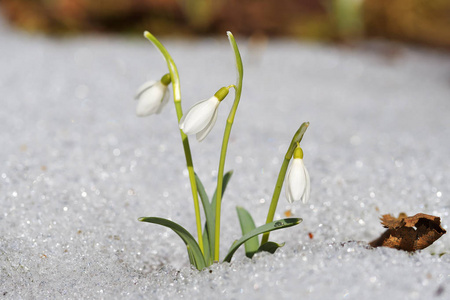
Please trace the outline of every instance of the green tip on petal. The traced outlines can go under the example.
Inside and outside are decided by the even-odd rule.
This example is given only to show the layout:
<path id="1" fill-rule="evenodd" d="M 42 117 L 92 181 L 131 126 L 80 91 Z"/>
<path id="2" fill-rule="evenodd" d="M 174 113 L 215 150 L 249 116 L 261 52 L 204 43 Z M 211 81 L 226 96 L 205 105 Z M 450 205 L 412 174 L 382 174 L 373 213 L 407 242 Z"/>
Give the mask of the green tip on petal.
<path id="1" fill-rule="evenodd" d="M 219 101 L 221 101 L 228 95 L 229 91 L 229 87 L 223 87 L 217 91 L 214 95 Z"/>
<path id="2" fill-rule="evenodd" d="M 166 74 L 161 77 L 161 83 L 165 85 L 166 86 L 168 86 L 171 82 L 171 77 L 169 73 Z"/>

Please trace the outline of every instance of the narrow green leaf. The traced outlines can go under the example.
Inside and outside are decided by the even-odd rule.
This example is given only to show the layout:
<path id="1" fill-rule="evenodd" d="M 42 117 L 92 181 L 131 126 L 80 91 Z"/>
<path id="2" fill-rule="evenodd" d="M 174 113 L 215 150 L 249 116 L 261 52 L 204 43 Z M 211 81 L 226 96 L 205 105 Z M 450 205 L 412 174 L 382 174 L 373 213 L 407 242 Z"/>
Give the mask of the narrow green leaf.
<path id="1" fill-rule="evenodd" d="M 204 186 L 201 181 L 197 174 L 194 175 L 196 180 L 198 193 L 202 202 L 203 207 L 205 214 L 206 221 L 207 237 L 209 241 L 209 251 L 211 254 L 211 260 L 214 253 L 215 244 L 214 246 L 215 238 L 215 217 L 216 199 L 216 195 L 217 189 L 215 192 L 212 199 L 212 203 L 210 203 L 209 199 L 205 190 Z M 224 194 L 225 190 L 230 179 L 234 171 L 228 171 L 224 176 L 223 180 L 222 195 Z M 204 248 L 206 248 L 205 239 L 203 239 L 204 243 Z M 206 254 L 206 250 L 204 249 L 204 250 Z M 212 264 L 212 260 L 210 263 Z"/>
<path id="2" fill-rule="evenodd" d="M 279 248 L 284 246 L 286 244 L 284 243 L 280 244 L 273 242 L 270 241 L 266 243 L 262 245 L 261 245 L 257 251 L 258 252 L 264 252 L 262 251 L 268 252 L 272 254 Z"/>
<path id="3" fill-rule="evenodd" d="M 220 231 L 220 218 L 221 214 L 220 210 L 221 206 L 221 200 L 222 198 L 228 183 L 234 171 L 229 171 L 224 176 L 223 174 L 223 170 L 225 158 L 226 150 L 224 153 L 222 150 L 221 154 L 219 168 L 218 172 L 219 172 L 218 180 L 215 192 L 214 193 L 211 204 L 212 211 L 214 212 L 214 219 L 212 219 L 213 223 L 209 224 L 214 225 L 214 231 L 211 230 L 210 241 L 214 243 L 211 247 L 212 251 L 214 251 L 214 256 L 213 260 L 218 261 L 219 259 Z M 221 191 L 219 199 L 219 205 L 217 198 L 217 191 L 219 187 L 219 181 L 222 188 L 220 189 Z M 224 140 L 226 134 L 227 130 L 224 135 Z M 225 145 L 223 143 L 222 147 Z M 223 176 L 221 177 L 221 173 Z"/>
<path id="4" fill-rule="evenodd" d="M 210 202 L 206 192 L 204 186 L 201 181 L 197 174 L 198 173 L 195 173 L 195 177 L 197 186 L 198 193 L 203 203 L 203 206 L 210 204 Z"/>
<path id="5" fill-rule="evenodd" d="M 244 243 L 249 239 L 253 237 L 263 233 L 281 229 L 289 227 L 294 226 L 302 222 L 302 218 L 286 218 L 269 223 L 256 228 L 243 236 L 235 243 L 233 244 L 223 262 L 230 262 L 236 250 Z"/>
<path id="6" fill-rule="evenodd" d="M 251 215 L 247 210 L 242 207 L 237 206 L 236 208 L 243 236 L 249 232 L 250 232 L 256 228 L 254 221 Z M 246 256 L 250 258 L 258 251 L 259 245 L 259 241 L 257 236 L 251 238 L 245 242 L 245 250 Z"/>
<path id="7" fill-rule="evenodd" d="M 197 265 L 194 254 L 192 251 L 192 249 L 188 246 L 190 245 L 186 245 L 187 249 L 189 260 L 191 264 L 192 265 L 197 266 Z"/>
<path id="8" fill-rule="evenodd" d="M 222 191 L 222 196 L 223 196 L 229 181 L 231 178 L 233 174 L 233 171 L 231 170 L 224 174 L 223 180 Z M 212 198 L 211 207 L 212 207 L 212 211 L 215 212 L 216 208 L 216 201 L 217 187 Z"/>
<path id="9" fill-rule="evenodd" d="M 204 250 L 204 254 L 205 260 L 208 266 L 212 264 L 213 262 L 212 255 L 211 257 L 212 252 L 210 250 L 210 243 L 209 239 L 208 234 L 207 224 L 205 222 L 205 226 L 202 237 L 203 239 Z"/>
<path id="10" fill-rule="evenodd" d="M 198 244 L 192 235 L 188 231 L 178 224 L 172 221 L 163 218 L 153 217 L 143 217 L 138 219 L 139 221 L 152 223 L 164 226 L 172 229 L 175 233 L 179 235 L 184 242 L 186 244 L 191 263 L 194 259 L 194 265 L 198 270 L 202 270 L 206 267 L 206 263 L 201 250 Z M 193 259 L 190 259 L 192 255 Z"/>
<path id="11" fill-rule="evenodd" d="M 214 253 L 214 249 L 215 221 L 215 212 L 212 208 L 212 206 L 210 202 L 204 187 L 200 179 L 196 173 L 195 177 L 197 185 L 197 189 L 202 202 L 206 220 L 205 224 L 207 232 L 207 237 L 209 241 L 209 251 L 212 255 Z M 204 240 L 204 248 L 206 248 L 205 239 Z"/>

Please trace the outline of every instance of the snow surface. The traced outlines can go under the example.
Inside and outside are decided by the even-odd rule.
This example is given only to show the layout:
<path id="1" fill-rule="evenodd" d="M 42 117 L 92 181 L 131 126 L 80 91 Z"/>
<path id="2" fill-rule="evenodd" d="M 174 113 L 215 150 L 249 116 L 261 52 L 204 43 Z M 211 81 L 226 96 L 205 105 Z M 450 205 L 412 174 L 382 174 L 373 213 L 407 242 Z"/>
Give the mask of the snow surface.
<path id="1" fill-rule="evenodd" d="M 241 235 L 234 206 L 240 205 L 251 211 L 258 225 L 263 224 L 283 156 L 293 134 L 303 121 L 312 122 L 303 141 L 305 161 L 311 175 L 312 191 L 310 203 L 289 205 L 282 194 L 276 217 L 281 218 L 287 210 L 304 219 L 301 225 L 271 234 L 271 240 L 287 243 L 273 255 L 259 254 L 251 261 L 239 249 L 231 263 L 216 264 L 201 273 L 190 268 L 185 247 L 177 235 L 160 226 L 137 222 L 139 216 L 157 216 L 170 218 L 195 233 L 194 214 L 187 174 L 173 105 L 169 105 L 160 115 L 143 118 L 135 117 L 134 91 L 144 81 L 159 78 L 166 70 L 164 62 L 151 44 L 142 38 L 95 36 L 58 39 L 15 32 L 2 24 L 0 28 L 0 159 L 0 299 L 249 299 L 450 299 L 450 254 L 437 255 L 450 250 L 449 234 L 445 235 L 431 247 L 413 254 L 386 248 L 370 249 L 366 244 L 384 232 L 378 220 L 382 214 L 406 212 L 409 216 L 421 212 L 441 216 L 443 227 L 448 230 L 450 206 L 450 57 L 443 53 L 391 44 L 371 43 L 353 48 L 301 43 L 287 40 L 270 40 L 266 48 L 237 37 L 245 65 L 244 91 L 230 141 L 226 168 L 235 170 L 223 202 L 221 254 L 222 258 L 232 241 Z M 232 53 L 225 34 L 222 38 L 190 40 L 167 39 L 163 41 L 177 62 L 182 82 L 183 106 L 185 111 L 198 100 L 208 98 L 222 86 L 234 83 L 235 73 Z M 196 170 L 211 195 L 215 185 L 222 132 L 232 100 L 231 94 L 220 106 L 217 126 L 202 143 L 190 139 Z"/>

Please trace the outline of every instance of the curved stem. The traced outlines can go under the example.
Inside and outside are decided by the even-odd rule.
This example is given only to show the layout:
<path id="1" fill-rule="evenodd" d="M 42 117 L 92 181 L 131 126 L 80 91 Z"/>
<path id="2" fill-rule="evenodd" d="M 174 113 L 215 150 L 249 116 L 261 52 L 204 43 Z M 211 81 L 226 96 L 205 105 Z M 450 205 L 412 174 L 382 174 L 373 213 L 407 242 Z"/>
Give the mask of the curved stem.
<path id="1" fill-rule="evenodd" d="M 293 155 L 293 153 L 296 147 L 300 142 L 302 140 L 303 136 L 309 125 L 309 122 L 304 122 L 297 131 L 292 139 L 283 161 L 277 180 L 275 188 L 273 194 L 267 217 L 266 224 L 272 222 L 274 217 L 278 202 L 281 191 L 287 170 L 290 161 Z M 261 245 L 265 244 L 269 238 L 269 232 L 266 232 L 262 238 Z"/>
<path id="2" fill-rule="evenodd" d="M 188 170 L 194 205 L 197 229 L 198 243 L 202 253 L 204 252 L 201 221 L 200 210 L 197 188 L 194 169 L 188 138 L 181 129 L 180 132 Z M 178 123 L 183 115 L 181 104 L 181 95 L 180 82 L 177 68 L 172 58 L 166 49 L 152 34 L 145 30 L 144 36 L 160 51 L 167 63 L 171 78 L 172 83 L 175 107 L 178 121 Z"/>
<path id="3" fill-rule="evenodd" d="M 221 208 L 222 192 L 224 169 L 226 154 L 230 135 L 232 126 L 240 99 L 242 91 L 243 71 L 243 66 L 242 61 L 239 50 L 234 37 L 231 32 L 228 31 L 227 33 L 230 43 L 235 55 L 236 64 L 237 72 L 237 81 L 235 87 L 235 97 L 234 102 L 228 117 L 225 129 L 222 145 L 221 151 L 218 171 L 217 186 L 216 204 L 215 221 L 216 219 L 215 228 L 215 239 L 214 260 L 219 262 L 220 234 L 220 222 Z"/>

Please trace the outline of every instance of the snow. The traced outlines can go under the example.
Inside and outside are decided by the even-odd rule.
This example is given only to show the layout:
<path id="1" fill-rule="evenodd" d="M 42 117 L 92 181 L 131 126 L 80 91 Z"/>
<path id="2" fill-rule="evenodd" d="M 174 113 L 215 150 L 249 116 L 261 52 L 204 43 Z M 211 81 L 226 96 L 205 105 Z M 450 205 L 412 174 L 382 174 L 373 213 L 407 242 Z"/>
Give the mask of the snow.
<path id="1" fill-rule="evenodd" d="M 143 38 L 92 35 L 60 39 L 22 33 L 0 25 L 0 129 L 0 269 L 0 295 L 5 299 L 300 299 L 378 299 L 384 297 L 406 299 L 447 299 L 450 294 L 450 258 L 449 254 L 450 240 L 447 234 L 430 247 L 413 254 L 386 248 L 372 249 L 366 244 L 384 231 L 378 220 L 382 214 L 406 212 L 409 216 L 421 212 L 439 216 L 446 231 L 450 222 L 450 163 L 448 158 L 450 145 L 450 56 L 437 51 L 376 42 L 350 47 L 302 43 L 290 40 L 270 40 L 267 46 L 249 46 L 248 40 L 237 37 L 244 61 L 244 90 L 230 140 L 226 168 L 235 170 L 223 201 L 221 256 L 241 234 L 234 206 L 240 205 L 250 210 L 258 226 L 264 223 L 278 171 L 290 139 L 303 121 L 311 123 L 302 143 L 305 164 L 311 176 L 312 193 L 309 203 L 288 204 L 282 192 L 276 216 L 281 219 L 287 210 L 304 219 L 300 225 L 272 233 L 270 239 L 287 244 L 273 255 L 259 253 L 250 261 L 240 249 L 230 263 L 219 263 L 199 273 L 189 266 L 186 250 L 179 237 L 163 227 L 136 221 L 141 216 L 156 216 L 168 218 L 184 226 L 195 235 L 194 212 L 174 108 L 169 104 L 160 115 L 143 118 L 135 117 L 135 89 L 145 81 L 158 79 L 167 71 L 164 62 L 151 44 Z M 235 81 L 233 56 L 224 32 L 223 37 L 193 40 L 162 39 L 180 70 L 184 110 Z M 221 103 L 217 125 L 202 143 L 190 138 L 195 167 L 209 194 L 214 190 L 223 129 L 232 101 L 233 92 Z"/>

